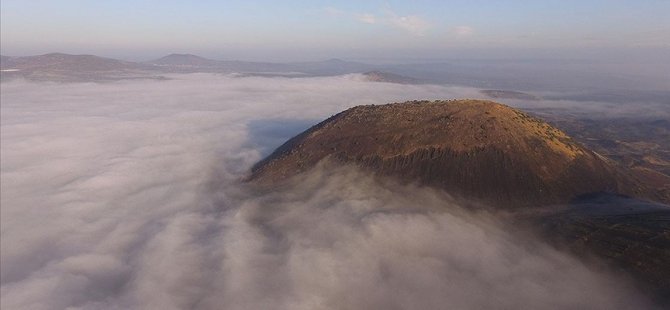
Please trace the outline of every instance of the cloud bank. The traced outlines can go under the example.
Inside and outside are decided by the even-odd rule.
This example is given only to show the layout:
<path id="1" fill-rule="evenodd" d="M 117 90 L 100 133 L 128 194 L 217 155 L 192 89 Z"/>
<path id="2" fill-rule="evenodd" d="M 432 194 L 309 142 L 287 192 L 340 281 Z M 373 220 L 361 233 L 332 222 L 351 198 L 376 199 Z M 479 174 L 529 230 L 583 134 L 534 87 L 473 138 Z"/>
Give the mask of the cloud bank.
<path id="1" fill-rule="evenodd" d="M 488 216 L 466 214 L 444 193 L 375 179 L 352 168 L 320 167 L 276 192 L 262 192 L 239 181 L 263 154 L 306 126 L 351 106 L 423 98 L 430 99 L 478 96 L 476 90 L 456 87 L 401 85 L 367 82 L 357 75 L 322 78 L 235 78 L 216 74 L 175 75 L 169 81 L 126 81 L 104 84 L 2 83 L 1 222 L 1 305 L 3 309 L 443 309 L 502 308 L 535 309 L 587 308 L 592 309 L 637 309 L 651 307 L 630 285 L 615 276 L 590 269 L 574 259 L 532 240 L 507 233 L 504 226 Z"/>

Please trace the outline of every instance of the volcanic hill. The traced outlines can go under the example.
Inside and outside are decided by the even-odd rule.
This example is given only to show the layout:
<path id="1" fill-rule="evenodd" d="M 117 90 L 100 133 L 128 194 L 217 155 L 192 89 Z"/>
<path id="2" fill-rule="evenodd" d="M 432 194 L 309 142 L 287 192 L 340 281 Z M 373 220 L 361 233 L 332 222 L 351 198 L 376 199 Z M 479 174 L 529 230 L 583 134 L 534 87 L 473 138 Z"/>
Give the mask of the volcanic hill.
<path id="1" fill-rule="evenodd" d="M 394 176 L 404 181 L 415 181 L 421 184 L 444 189 L 453 195 L 503 207 L 533 206 L 568 202 L 582 195 L 599 192 L 606 192 L 659 200 L 668 199 L 657 195 L 652 187 L 646 186 L 611 161 L 581 146 L 561 131 L 542 121 L 510 107 L 490 101 L 472 100 L 452 100 L 448 101 L 414 101 L 381 105 L 358 106 L 335 115 L 291 139 L 252 168 L 251 180 L 258 184 L 271 185 L 306 171 L 324 159 L 338 163 L 353 164 L 381 175 Z"/>

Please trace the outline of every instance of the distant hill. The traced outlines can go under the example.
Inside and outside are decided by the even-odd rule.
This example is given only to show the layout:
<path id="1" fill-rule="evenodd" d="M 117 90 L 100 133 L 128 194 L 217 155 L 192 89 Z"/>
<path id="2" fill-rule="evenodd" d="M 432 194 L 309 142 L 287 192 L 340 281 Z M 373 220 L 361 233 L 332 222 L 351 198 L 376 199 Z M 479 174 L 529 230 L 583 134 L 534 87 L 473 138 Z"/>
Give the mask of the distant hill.
<path id="1" fill-rule="evenodd" d="M 75 55 L 60 53 L 52 53 L 37 56 L 15 57 L 3 58 L 1 65 L 3 73 L 2 79 L 17 78 L 23 78 L 33 80 L 68 81 L 93 81 L 112 80 L 126 78 L 147 77 L 151 77 L 152 71 L 151 66 L 125 61 L 91 55 Z"/>
<path id="2" fill-rule="evenodd" d="M 325 61 L 303 62 L 288 63 L 289 67 L 294 71 L 303 72 L 315 75 L 336 75 L 354 73 L 362 73 L 368 71 L 375 70 L 376 66 L 359 62 L 347 61 L 339 59 L 330 59 Z"/>
<path id="3" fill-rule="evenodd" d="M 269 73 L 280 75 L 289 73 L 294 74 L 299 73 L 308 76 L 328 76 L 355 73 L 362 73 L 374 69 L 375 66 L 363 63 L 347 61 L 339 59 L 330 59 L 322 61 L 297 62 L 283 63 L 261 62 L 229 61 L 222 61 L 223 66 L 233 71 L 241 73 L 254 73 L 264 75 Z"/>
<path id="4" fill-rule="evenodd" d="M 366 64 L 346 61 L 338 59 L 331 59 L 323 61 L 283 63 L 228 60 L 214 60 L 190 54 L 172 54 L 146 63 L 156 66 L 159 66 L 161 70 L 180 72 L 206 72 L 239 73 L 245 75 L 276 76 L 325 76 L 364 72 L 374 67 Z"/>
<path id="5" fill-rule="evenodd" d="M 252 75 L 267 76 L 328 76 L 364 72 L 375 67 L 366 64 L 335 59 L 331 59 L 323 61 L 282 63 L 241 61 L 231 60 L 214 60 L 191 54 L 171 54 L 154 60 L 141 63 L 125 61 L 89 55 L 73 55 L 61 53 L 52 53 L 43 55 L 20 57 L 12 57 L 2 56 L 2 79 L 23 78 L 31 80 L 72 81 L 100 81 L 133 78 L 164 78 L 160 74 L 173 73 L 194 73 L 199 72 L 222 73 L 238 73 L 244 76 Z"/>
<path id="6" fill-rule="evenodd" d="M 17 57 L 10 57 L 2 60 L 2 69 L 34 70 L 89 71 L 103 71 L 126 70 L 142 68 L 144 67 L 134 62 L 128 62 L 109 58 L 105 58 L 91 55 L 74 55 L 59 53 L 52 53 L 37 56 Z"/>
<path id="7" fill-rule="evenodd" d="M 379 71 L 370 71 L 362 74 L 370 81 L 377 82 L 404 84 L 417 84 L 421 83 L 421 80 L 392 73 Z"/>
<path id="8" fill-rule="evenodd" d="M 180 66 L 197 67 L 220 66 L 220 64 L 218 61 L 209 59 L 195 55 L 191 54 L 171 54 L 152 61 L 146 62 L 151 64 L 167 66 Z"/>
<path id="9" fill-rule="evenodd" d="M 498 99 L 509 99 L 530 100 L 534 101 L 542 99 L 537 96 L 522 92 L 517 91 L 501 90 L 481 90 L 481 94 L 482 93 L 491 98 Z"/>
<path id="10" fill-rule="evenodd" d="M 581 195 L 594 192 L 610 192 L 654 199 L 668 199 L 630 175 L 611 161 L 585 148 L 557 129 L 520 111 L 491 101 L 457 100 L 430 102 L 411 102 L 374 106 L 360 106 L 339 113 L 290 140 L 253 168 L 252 179 L 261 184 L 273 184 L 307 170 L 325 159 L 339 163 L 355 164 L 373 172 L 444 189 L 455 195 L 507 207 L 533 206 L 568 202 Z"/>
<path id="11" fill-rule="evenodd" d="M 0 64 L 7 63 L 10 61 L 11 61 L 12 57 L 8 56 L 0 55 Z"/>

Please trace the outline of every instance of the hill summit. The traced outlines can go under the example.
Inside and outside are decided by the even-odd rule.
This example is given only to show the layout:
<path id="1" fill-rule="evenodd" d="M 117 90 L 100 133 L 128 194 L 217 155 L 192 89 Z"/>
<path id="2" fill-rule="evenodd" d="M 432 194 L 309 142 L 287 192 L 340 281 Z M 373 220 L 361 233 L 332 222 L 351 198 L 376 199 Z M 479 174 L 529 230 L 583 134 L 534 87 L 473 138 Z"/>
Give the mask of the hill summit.
<path id="1" fill-rule="evenodd" d="M 652 191 L 609 160 L 581 146 L 563 132 L 542 121 L 510 107 L 490 101 L 472 100 L 452 100 L 448 101 L 414 101 L 381 105 L 358 106 L 335 115 L 291 139 L 252 168 L 251 180 L 257 183 L 271 185 L 310 169 L 323 159 L 338 163 L 353 164 L 376 173 L 443 189 L 456 196 L 508 207 L 565 203 L 588 193 L 607 192 L 647 198 Z"/>

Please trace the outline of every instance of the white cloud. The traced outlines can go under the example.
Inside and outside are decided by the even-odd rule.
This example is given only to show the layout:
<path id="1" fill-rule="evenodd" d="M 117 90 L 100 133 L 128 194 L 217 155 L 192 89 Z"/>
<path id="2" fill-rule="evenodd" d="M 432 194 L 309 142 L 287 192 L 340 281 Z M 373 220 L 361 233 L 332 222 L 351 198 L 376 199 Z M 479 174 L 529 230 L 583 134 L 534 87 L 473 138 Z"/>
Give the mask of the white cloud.
<path id="1" fill-rule="evenodd" d="M 486 308 L 534 309 L 567 308 L 640 308 L 645 306 L 624 280 L 592 271 L 572 258 L 535 241 L 507 234 L 502 226 L 490 218 L 464 214 L 447 195 L 432 190 L 380 181 L 353 169 L 319 168 L 282 191 L 261 194 L 238 182 L 261 156 L 260 149 L 277 145 L 306 126 L 352 106 L 422 98 L 431 99 L 475 96 L 476 89 L 364 82 L 359 76 L 316 78 L 235 78 L 208 74 L 175 75 L 169 81 L 126 81 L 102 84 L 87 83 L 75 84 L 7 82 L 1 83 L 1 178 L 1 309 L 221 309 L 347 309 L 450 308 L 461 309 Z"/>
<path id="2" fill-rule="evenodd" d="M 402 29 L 414 35 L 421 36 L 425 36 L 426 32 L 431 26 L 429 22 L 420 17 L 415 15 L 401 16 L 397 16 L 394 14 L 389 14 L 389 20 L 390 24 L 400 29 Z"/>
<path id="3" fill-rule="evenodd" d="M 369 24 L 383 25 L 389 27 L 402 30 L 403 31 L 418 36 L 424 36 L 431 27 L 431 24 L 423 18 L 417 15 L 412 15 L 400 16 L 391 10 L 389 9 L 384 10 L 381 17 L 368 13 L 355 13 L 343 11 L 335 8 L 328 7 L 323 10 L 330 16 L 342 16 L 362 23 Z"/>
<path id="4" fill-rule="evenodd" d="M 474 28 L 473 28 L 469 26 L 457 26 L 452 29 L 452 33 L 459 37 L 468 37 L 474 35 L 475 31 Z"/>
<path id="5" fill-rule="evenodd" d="M 366 14 L 361 14 L 357 15 L 357 19 L 361 22 L 368 24 L 375 24 L 376 22 L 376 18 L 375 16 L 371 14 L 365 13 Z"/>
<path id="6" fill-rule="evenodd" d="M 341 16 L 346 14 L 347 13 L 343 11 L 333 7 L 325 7 L 324 9 L 323 7 L 323 12 L 327 15 L 335 17 L 337 16 Z"/>

